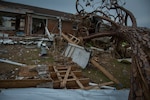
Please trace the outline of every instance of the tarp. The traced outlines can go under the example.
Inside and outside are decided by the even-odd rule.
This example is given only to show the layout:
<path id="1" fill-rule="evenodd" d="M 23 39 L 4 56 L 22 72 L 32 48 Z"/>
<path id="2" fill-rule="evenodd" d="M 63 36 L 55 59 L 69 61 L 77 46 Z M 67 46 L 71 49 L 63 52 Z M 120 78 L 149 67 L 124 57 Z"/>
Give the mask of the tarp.
<path id="1" fill-rule="evenodd" d="M 101 90 L 83 90 L 79 89 L 75 90 L 71 89 L 70 90 L 60 89 L 56 89 L 40 88 L 23 88 L 19 89 L 7 89 L 1 90 L 0 95 L 0 100 L 126 100 L 128 99 L 129 91 L 130 90 L 111 90 L 107 89 Z"/>

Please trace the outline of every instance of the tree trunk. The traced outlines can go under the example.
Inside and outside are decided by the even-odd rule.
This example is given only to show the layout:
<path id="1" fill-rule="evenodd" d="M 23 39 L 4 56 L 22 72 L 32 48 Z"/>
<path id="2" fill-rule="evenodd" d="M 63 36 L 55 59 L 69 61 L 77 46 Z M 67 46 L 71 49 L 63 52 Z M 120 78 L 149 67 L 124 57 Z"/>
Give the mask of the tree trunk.
<path id="1" fill-rule="evenodd" d="M 115 33 L 113 32 L 108 33 L 103 33 L 95 34 L 92 36 L 83 37 L 83 40 L 86 40 L 100 37 L 109 36 L 115 36 L 119 38 L 120 39 L 127 41 L 130 45 L 132 49 L 132 59 L 131 76 L 131 86 L 129 100 L 150 100 L 150 95 L 149 97 L 150 91 L 150 30 L 145 28 L 138 28 L 134 27 L 120 26 L 120 27 Z"/>
<path id="2" fill-rule="evenodd" d="M 124 38 L 130 45 L 132 49 L 132 60 L 131 77 L 131 88 L 130 95 L 129 99 L 132 100 L 150 100 L 150 95 L 149 97 L 150 91 L 150 30 L 149 30 L 145 28 L 139 28 L 125 27 L 121 27 L 121 29 L 119 31 L 119 37 Z"/>

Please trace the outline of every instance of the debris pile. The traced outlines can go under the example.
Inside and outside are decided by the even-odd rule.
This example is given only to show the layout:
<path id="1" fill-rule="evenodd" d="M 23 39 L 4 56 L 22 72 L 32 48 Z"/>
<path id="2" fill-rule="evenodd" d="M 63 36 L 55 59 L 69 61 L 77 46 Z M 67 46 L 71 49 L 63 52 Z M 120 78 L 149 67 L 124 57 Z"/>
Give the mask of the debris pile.
<path id="1" fill-rule="evenodd" d="M 84 78 L 82 75 L 82 74 L 81 70 L 77 69 L 79 68 L 75 66 L 50 66 L 50 73 L 51 71 L 50 75 L 53 81 L 53 84 L 54 88 L 60 88 L 75 89 L 85 89 L 85 87 L 89 86 L 89 78 Z"/>
<path id="2" fill-rule="evenodd" d="M 103 49 L 97 48 L 92 46 L 88 48 L 86 48 L 82 46 L 76 45 L 81 41 L 77 41 L 80 40 L 80 39 L 72 35 L 67 36 L 63 34 L 64 39 L 68 42 L 66 46 L 59 44 L 60 43 L 56 44 L 55 43 L 50 45 L 48 50 L 47 51 L 47 55 L 43 56 L 36 56 L 39 58 L 35 59 L 30 59 L 37 63 L 32 64 L 32 65 L 25 62 L 27 64 L 24 64 L 16 62 L 6 59 L 1 59 L 1 62 L 6 63 L 12 64 L 20 67 L 18 67 L 11 71 L 7 73 L 3 73 L 0 77 L 1 81 L 0 84 L 1 88 L 28 87 L 42 87 L 60 89 L 87 89 L 92 89 L 109 88 L 113 88 L 111 87 L 106 87 L 106 85 L 112 85 L 115 83 L 121 86 L 122 84 L 108 71 L 98 63 L 99 61 L 99 52 L 111 53 L 110 51 L 106 51 Z M 92 82 L 90 78 L 86 78 L 89 77 L 85 75 L 81 72 L 89 65 L 95 66 L 97 68 L 107 77 L 112 81 L 106 81 L 99 83 Z M 41 46 L 43 43 L 48 47 L 47 41 L 48 43 L 49 39 L 43 39 L 35 38 L 29 37 L 31 38 L 26 38 L 25 41 L 21 40 L 19 40 L 19 45 L 17 46 L 25 45 L 24 47 L 30 54 L 29 49 L 33 49 L 37 48 L 37 50 L 32 50 L 32 52 L 40 50 Z M 48 63 L 48 62 L 44 64 L 45 63 L 39 64 L 41 59 L 42 60 L 49 60 L 49 56 L 53 56 L 53 62 L 52 64 Z M 19 86 L 15 85 L 9 86 L 8 87 L 7 82 L 9 82 L 13 84 L 20 84 Z M 56 42 L 55 39 L 54 37 L 54 42 Z M 62 49 L 59 48 L 63 48 L 63 53 L 62 50 Z M 29 82 L 28 84 L 23 84 L 26 83 Z M 23 52 L 22 50 L 22 54 L 23 56 Z"/>
<path id="3" fill-rule="evenodd" d="M 84 78 L 82 75 L 81 69 L 80 71 L 79 68 L 75 66 L 53 66 L 39 65 L 37 66 L 32 66 L 20 67 L 18 72 L 18 76 L 16 75 L 15 79 L 6 79 L 0 80 L 0 88 L 6 88 L 10 87 L 12 88 L 17 87 L 19 88 L 20 86 L 25 87 L 29 86 L 40 87 L 48 87 L 49 83 L 51 88 L 60 89 L 60 88 L 75 89 L 83 89 L 88 86 L 89 86 L 89 78 Z M 9 80 L 9 84 L 15 84 L 11 86 L 6 85 L 8 84 L 7 83 Z M 25 83 L 27 82 L 29 82 L 27 86 Z M 36 83 L 33 86 L 32 82 Z M 46 80 L 48 81 L 43 81 Z M 19 86 L 17 85 L 20 84 Z M 14 75 L 14 72 L 13 73 Z"/>
<path id="4" fill-rule="evenodd" d="M 106 50 L 102 48 L 98 48 L 93 45 L 87 46 L 83 46 L 82 40 L 80 38 L 76 37 L 71 34 L 66 34 L 62 33 L 62 37 L 57 37 L 48 31 L 47 27 L 45 27 L 47 38 L 35 37 L 16 37 L 18 38 L 12 40 L 11 43 L 12 41 L 15 45 L 13 46 L 19 46 L 20 51 L 18 52 L 22 54 L 19 54 L 22 59 L 27 59 L 20 61 L 26 63 L 24 64 L 13 61 L 14 60 L 12 59 L 16 57 L 14 54 L 13 58 L 9 57 L 12 60 L 5 59 L 0 59 L 1 62 L 6 63 L 17 66 L 17 69 L 16 67 L 12 70 L 6 73 L 1 74 L 0 77 L 0 87 L 3 88 L 8 88 L 29 87 L 43 87 L 47 88 L 64 89 L 86 89 L 84 90 L 92 89 L 111 88 L 115 89 L 115 87 L 109 87 L 105 85 L 111 85 L 116 84 L 122 87 L 122 83 L 111 73 L 104 67 L 102 66 L 106 66 L 100 63 L 102 63 L 99 58 L 99 53 L 111 53 L 111 50 Z M 102 72 L 104 76 L 108 78 L 110 80 L 108 81 L 94 82 L 92 78 L 88 78 L 88 75 L 84 74 L 83 75 L 84 68 L 85 70 L 88 66 L 92 66 L 92 68 L 98 68 L 100 72 Z M 10 45 L 6 45 L 3 40 L 0 45 L 4 47 L 7 46 L 12 46 Z M 33 63 L 27 63 L 28 56 L 30 56 L 29 61 Z M 8 86 L 7 82 L 14 84 L 12 86 Z M 24 51 L 28 54 L 27 55 L 26 57 L 22 57 L 25 54 Z M 101 76 L 94 76 L 99 78 L 99 80 L 101 80 Z M 7 44 L 13 44 L 8 42 Z M 35 52 L 37 53 L 33 54 L 31 54 Z M 49 61 L 52 60 L 52 63 Z M 20 84 L 21 85 L 16 85 L 16 84 Z M 10 52 L 9 50 L 8 53 Z"/>

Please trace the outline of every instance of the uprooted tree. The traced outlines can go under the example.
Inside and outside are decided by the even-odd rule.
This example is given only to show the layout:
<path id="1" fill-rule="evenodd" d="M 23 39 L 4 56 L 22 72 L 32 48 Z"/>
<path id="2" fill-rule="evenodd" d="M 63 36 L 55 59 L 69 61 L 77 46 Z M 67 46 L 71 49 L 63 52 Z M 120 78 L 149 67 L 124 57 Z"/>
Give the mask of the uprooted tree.
<path id="1" fill-rule="evenodd" d="M 77 36 L 83 37 L 82 38 L 82 40 L 85 41 L 100 37 L 110 36 L 113 37 L 113 41 L 115 41 L 115 49 L 117 50 L 122 42 L 123 41 L 127 42 L 130 46 L 132 50 L 132 57 L 131 78 L 131 84 L 129 100 L 150 100 L 150 95 L 149 97 L 150 91 L 150 31 L 148 28 L 144 28 L 138 27 L 137 26 L 136 20 L 133 14 L 122 6 L 126 3 L 118 0 L 76 0 L 76 9 L 78 13 L 79 14 L 75 17 L 80 20 L 78 26 L 78 32 Z M 90 8 L 94 9 L 90 12 L 86 11 L 90 11 L 89 7 Z M 95 4 L 96 5 L 98 6 L 96 8 Z"/>

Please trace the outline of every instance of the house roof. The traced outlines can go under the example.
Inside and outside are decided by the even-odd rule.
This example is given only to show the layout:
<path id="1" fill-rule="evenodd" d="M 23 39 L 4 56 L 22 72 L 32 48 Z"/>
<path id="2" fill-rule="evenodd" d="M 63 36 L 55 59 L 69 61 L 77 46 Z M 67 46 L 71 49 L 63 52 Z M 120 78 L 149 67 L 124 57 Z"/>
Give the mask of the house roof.
<path id="1" fill-rule="evenodd" d="M 32 6 L 21 4 L 8 2 L 4 1 L 0 1 L 0 12 L 8 12 L 12 13 L 25 14 L 27 11 L 27 13 L 31 13 L 47 16 L 52 16 L 61 17 L 70 18 L 74 15 L 73 14 L 59 11 L 49 9 L 43 8 Z M 13 9 L 17 9 L 15 11 L 11 10 Z"/>

